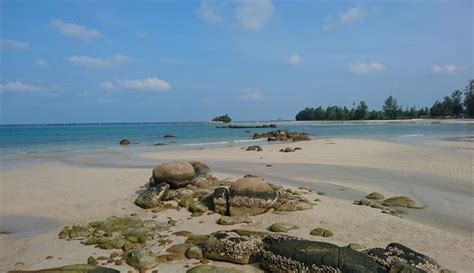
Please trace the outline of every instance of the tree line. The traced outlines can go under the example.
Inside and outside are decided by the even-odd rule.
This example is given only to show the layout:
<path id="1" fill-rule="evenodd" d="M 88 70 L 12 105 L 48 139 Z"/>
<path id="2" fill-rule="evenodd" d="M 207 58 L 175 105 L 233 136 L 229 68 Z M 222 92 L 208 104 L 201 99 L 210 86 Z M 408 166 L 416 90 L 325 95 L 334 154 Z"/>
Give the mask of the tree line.
<path id="1" fill-rule="evenodd" d="M 381 111 L 372 110 L 370 111 L 365 101 L 361 101 L 356 107 L 355 105 L 350 109 L 346 107 L 334 106 L 311 108 L 307 107 L 299 112 L 296 116 L 296 120 L 372 120 L 395 119 L 425 118 L 474 117 L 474 80 L 470 80 L 469 85 L 465 87 L 464 92 L 457 90 L 453 91 L 450 96 L 446 96 L 441 100 L 437 100 L 431 108 L 426 107 L 417 109 L 416 106 L 406 107 L 399 105 L 396 98 L 390 95 L 385 101 Z"/>

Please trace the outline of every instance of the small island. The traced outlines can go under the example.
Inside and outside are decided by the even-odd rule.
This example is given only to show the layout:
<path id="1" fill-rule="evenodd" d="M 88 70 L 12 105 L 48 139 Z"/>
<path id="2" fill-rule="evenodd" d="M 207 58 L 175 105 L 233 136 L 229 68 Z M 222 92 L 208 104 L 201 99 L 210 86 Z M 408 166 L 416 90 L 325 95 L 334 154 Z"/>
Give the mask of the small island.
<path id="1" fill-rule="evenodd" d="M 224 115 L 215 117 L 211 122 L 214 123 L 230 123 L 232 120 L 228 114 L 226 114 Z"/>

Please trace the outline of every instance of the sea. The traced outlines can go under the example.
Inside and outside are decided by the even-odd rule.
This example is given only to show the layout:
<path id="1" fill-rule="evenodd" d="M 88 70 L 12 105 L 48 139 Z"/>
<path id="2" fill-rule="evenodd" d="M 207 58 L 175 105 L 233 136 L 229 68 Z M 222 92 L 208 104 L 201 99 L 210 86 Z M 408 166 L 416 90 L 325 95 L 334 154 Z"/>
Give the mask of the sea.
<path id="1" fill-rule="evenodd" d="M 427 140 L 470 136 L 474 136 L 474 124 L 467 122 L 453 122 L 416 120 L 415 121 L 338 122 L 294 122 L 271 122 L 277 125 L 276 129 L 266 128 L 247 128 L 241 129 L 219 128 L 221 124 L 214 124 L 206 122 L 168 122 L 146 123 L 43 124 L 25 125 L 0 125 L 0 169 L 20 163 L 55 161 L 63 161 L 69 163 L 91 162 L 101 165 L 110 165 L 126 159 L 130 163 L 136 160 L 140 152 L 194 149 L 207 149 L 230 146 L 267 145 L 267 140 L 252 140 L 253 134 L 279 129 L 307 133 L 313 138 L 356 138 L 385 140 L 406 143 L 422 143 Z M 241 122 L 232 124 L 241 125 L 256 125 L 269 124 L 269 122 Z M 120 139 L 127 139 L 131 141 L 130 145 L 119 145 Z M 174 135 L 174 138 L 164 138 L 166 134 Z M 165 144 L 157 147 L 157 143 Z"/>

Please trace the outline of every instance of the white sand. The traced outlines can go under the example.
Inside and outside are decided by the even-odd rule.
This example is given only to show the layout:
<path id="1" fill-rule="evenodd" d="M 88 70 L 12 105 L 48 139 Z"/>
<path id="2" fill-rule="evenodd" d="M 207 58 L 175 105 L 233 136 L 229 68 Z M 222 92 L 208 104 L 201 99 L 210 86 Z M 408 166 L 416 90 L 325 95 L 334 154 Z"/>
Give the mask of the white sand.
<path id="1" fill-rule="evenodd" d="M 438 199 L 441 191 L 446 190 L 454 200 L 438 200 L 440 209 L 455 204 L 468 221 L 472 221 L 472 150 L 464 149 L 455 151 L 426 147 L 418 147 L 378 141 L 339 139 L 323 140 L 264 146 L 264 152 L 246 152 L 237 147 L 190 151 L 147 153 L 147 158 L 154 158 L 157 162 L 181 159 L 187 160 L 196 159 L 216 164 L 218 171 L 225 172 L 235 166 L 235 173 L 248 169 L 270 177 L 281 175 L 288 184 L 324 180 L 324 176 L 318 178 L 318 167 L 342 168 L 343 176 L 334 175 L 334 181 L 325 181 L 367 192 L 375 189 L 389 195 L 410 193 L 410 188 L 424 188 L 423 194 L 415 193 L 415 197 L 421 196 L 423 200 Z M 1 215 L 21 215 L 53 218 L 59 222 L 56 228 L 27 238 L 11 239 L 9 235 L 1 235 L 0 271 L 15 269 L 36 269 L 74 263 L 84 263 L 90 255 L 108 255 L 112 252 L 82 245 L 77 241 L 57 240 L 57 235 L 63 226 L 103 219 L 113 215 L 126 215 L 137 212 L 142 219 L 151 219 L 152 214 L 133 205 L 137 190 L 147 182 L 151 169 L 130 169 L 79 167 L 52 163 L 38 165 L 26 166 L 0 171 L 1 191 Z M 297 223 L 300 228 L 289 233 L 309 239 L 309 231 L 316 227 L 324 227 L 333 231 L 336 236 L 329 238 L 311 238 L 339 244 L 359 243 L 369 247 L 384 247 L 391 242 L 402 243 L 435 259 L 446 267 L 462 272 L 469 272 L 473 267 L 474 249 L 472 239 L 472 230 L 434 227 L 427 222 L 420 223 L 383 214 L 378 210 L 353 204 L 349 201 L 308 193 L 308 199 L 320 198 L 321 202 L 311 210 L 284 214 L 269 213 L 254 217 L 255 224 L 225 227 L 231 229 L 238 227 L 263 230 L 275 222 Z M 166 221 L 168 216 L 180 221 L 172 231 L 188 230 L 198 234 L 205 234 L 226 228 L 215 224 L 218 215 L 210 215 L 189 219 L 189 213 L 184 210 L 178 211 L 170 210 L 158 215 L 157 221 Z M 191 265 L 197 261 L 190 260 L 162 265 L 157 268 L 162 272 L 185 272 L 183 265 Z M 384 179 L 377 185 L 374 180 L 363 180 L 365 170 L 375 177 L 391 174 L 401 174 L 401 178 L 386 181 L 394 184 L 386 186 Z M 278 153 L 279 148 L 287 146 L 302 147 L 302 151 L 291 153 Z M 414 177 L 413 183 L 401 186 L 404 177 Z M 124 272 L 132 269 L 127 266 L 116 267 Z M 220 173 L 218 177 L 225 178 L 228 174 Z M 178 243 L 184 239 L 171 237 Z M 312 165 L 316 172 L 310 176 Z M 252 271 L 252 267 L 246 266 L 245 270 Z M 343 178 L 353 176 L 353 181 Z M 274 164 L 270 169 L 265 164 Z M 471 190 L 463 193 L 465 187 Z M 45 259 L 50 254 L 53 259 Z M 24 265 L 14 265 L 20 261 Z"/>

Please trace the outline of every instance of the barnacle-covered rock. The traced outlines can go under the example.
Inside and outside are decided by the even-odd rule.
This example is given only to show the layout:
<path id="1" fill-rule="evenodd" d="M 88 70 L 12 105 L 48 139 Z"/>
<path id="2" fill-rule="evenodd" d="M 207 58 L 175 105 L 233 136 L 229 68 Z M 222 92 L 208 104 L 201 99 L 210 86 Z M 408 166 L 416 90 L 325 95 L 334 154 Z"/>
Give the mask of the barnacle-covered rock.
<path id="1" fill-rule="evenodd" d="M 212 234 L 211 235 L 204 245 L 203 250 L 204 257 L 208 259 L 223 261 L 240 264 L 249 264 L 258 261 L 260 252 L 263 246 L 261 238 L 250 236 L 241 236 L 235 232 L 231 231 L 219 231 Z"/>
<path id="2" fill-rule="evenodd" d="M 445 272 L 450 272 L 439 264 L 431 258 L 427 256 L 417 252 L 403 245 L 396 243 L 390 243 L 385 249 L 381 248 L 375 248 L 364 251 L 370 257 L 376 262 L 388 270 L 392 270 L 393 267 L 395 272 L 418 272 L 413 269 L 410 271 L 401 271 L 398 269 L 406 268 L 410 268 L 406 266 L 402 266 L 402 264 L 408 265 L 424 272 L 434 273 Z"/>
<path id="3" fill-rule="evenodd" d="M 267 244 L 262 251 L 262 257 L 260 263 L 263 268 L 271 272 L 297 272 L 320 273 L 343 272 L 366 273 L 375 273 L 384 272 L 383 268 L 366 255 L 348 248 L 341 248 L 335 245 L 328 243 L 304 240 L 292 239 L 285 239 L 272 244 Z"/>
<path id="4" fill-rule="evenodd" d="M 146 209 L 153 208 L 159 206 L 163 197 L 166 193 L 170 187 L 169 184 L 163 183 L 161 183 L 149 188 L 139 195 L 137 199 L 135 200 L 135 204 L 140 207 Z"/>
<path id="5" fill-rule="evenodd" d="M 187 270 L 186 273 L 242 273 L 244 272 L 240 270 L 235 268 L 227 267 L 220 267 L 209 265 L 199 265 L 197 266 L 196 266 Z"/>
<path id="6" fill-rule="evenodd" d="M 228 196 L 229 194 L 227 188 L 223 187 L 218 187 L 214 190 L 213 197 L 213 211 L 224 215 L 228 213 Z"/>
<path id="7" fill-rule="evenodd" d="M 247 176 L 234 182 L 230 188 L 229 199 L 229 214 L 232 216 L 250 216 L 264 213 L 273 208 L 278 197 L 274 188 L 260 177 L 256 176 Z"/>

